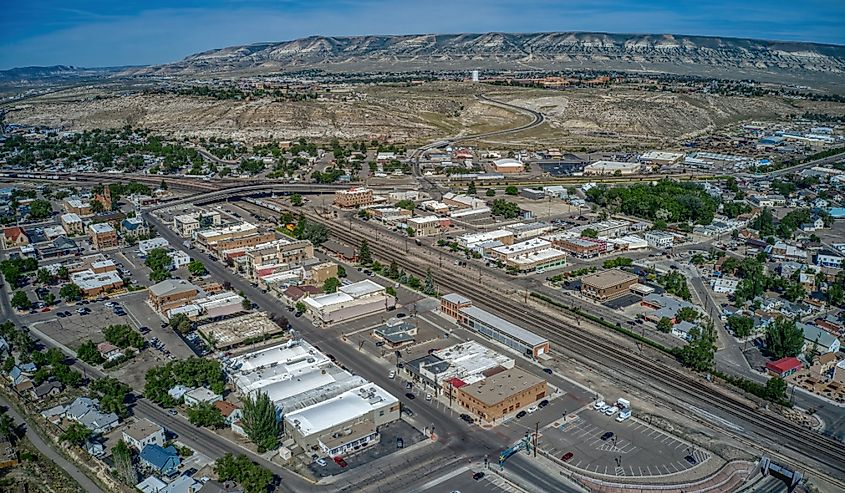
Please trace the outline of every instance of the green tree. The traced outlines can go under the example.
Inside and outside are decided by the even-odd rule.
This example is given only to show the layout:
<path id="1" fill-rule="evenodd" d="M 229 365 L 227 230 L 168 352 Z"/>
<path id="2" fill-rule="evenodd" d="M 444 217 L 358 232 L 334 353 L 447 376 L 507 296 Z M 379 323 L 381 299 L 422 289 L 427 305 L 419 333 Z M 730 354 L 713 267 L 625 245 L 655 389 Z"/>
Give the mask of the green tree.
<path id="1" fill-rule="evenodd" d="M 50 292 L 49 292 L 44 295 L 43 300 L 47 305 L 53 305 L 56 301 L 56 297 L 54 293 Z"/>
<path id="2" fill-rule="evenodd" d="M 206 275 L 207 271 L 204 265 L 201 261 L 195 260 L 191 260 L 188 265 L 187 268 L 190 274 L 194 276 L 201 276 Z"/>
<path id="3" fill-rule="evenodd" d="M 36 274 L 36 281 L 41 284 L 46 285 L 52 283 L 53 279 L 53 275 L 45 268 L 39 268 Z"/>
<path id="4" fill-rule="evenodd" d="M 152 282 L 160 282 L 170 277 L 170 268 L 172 264 L 172 261 L 166 250 L 162 248 L 153 248 L 147 255 L 144 264 L 151 269 L 150 278 Z"/>
<path id="5" fill-rule="evenodd" d="M 733 315 L 728 318 L 727 323 L 728 326 L 738 338 L 745 338 L 751 335 L 754 326 L 754 322 L 753 318 L 736 315 Z"/>
<path id="6" fill-rule="evenodd" d="M 470 181 L 470 182 L 467 189 L 467 195 L 473 195 L 473 196 L 477 194 L 476 186 L 474 181 Z"/>
<path id="7" fill-rule="evenodd" d="M 98 350 L 95 344 L 92 341 L 88 340 L 83 342 L 77 350 L 77 358 L 89 364 L 94 365 L 102 364 L 104 360 L 101 354 Z"/>
<path id="8" fill-rule="evenodd" d="M 795 282 L 789 284 L 783 295 L 785 299 L 791 302 L 795 302 L 802 299 L 806 296 L 806 291 L 803 285 L 799 282 Z"/>
<path id="9" fill-rule="evenodd" d="M 339 280 L 335 277 L 331 277 L 326 279 L 324 283 L 322 288 L 324 293 L 332 293 L 336 292 L 338 288 L 341 284 Z"/>
<path id="10" fill-rule="evenodd" d="M 365 265 L 370 265 L 373 261 L 371 252 L 367 240 L 362 240 L 359 250 L 358 258 L 360 264 Z"/>
<path id="11" fill-rule="evenodd" d="M 69 279 L 69 272 L 66 266 L 63 265 L 58 268 L 56 276 L 61 280 L 65 280 L 65 281 Z"/>
<path id="12" fill-rule="evenodd" d="M 193 327 L 192 323 L 186 315 L 181 313 L 177 313 L 170 318 L 168 322 L 171 328 L 175 330 L 180 333 L 185 334 L 191 331 Z"/>
<path id="13" fill-rule="evenodd" d="M 391 262 L 388 269 L 387 276 L 392 279 L 398 279 L 400 275 L 398 265 L 395 260 L 391 260 Z"/>
<path id="14" fill-rule="evenodd" d="M 431 268 L 427 268 L 425 282 L 423 289 L 423 293 L 424 293 L 430 296 L 433 296 L 437 294 L 437 290 L 434 281 L 432 273 Z"/>
<path id="15" fill-rule="evenodd" d="M 845 288 L 838 284 L 834 284 L 829 287 L 827 291 L 827 295 L 828 301 L 831 305 L 841 306 L 845 300 Z"/>
<path id="16" fill-rule="evenodd" d="M 295 305 L 296 312 L 303 313 L 307 310 L 307 306 L 302 302 L 297 302 Z"/>
<path id="17" fill-rule="evenodd" d="M 59 295 L 67 302 L 78 300 L 82 297 L 82 292 L 81 288 L 77 285 L 73 283 L 68 283 L 63 286 L 60 290 Z"/>
<path id="18" fill-rule="evenodd" d="M 92 432 L 82 424 L 76 423 L 72 423 L 68 427 L 60 436 L 60 440 L 67 443 L 78 446 L 83 446 L 91 436 Z"/>
<path id="19" fill-rule="evenodd" d="M 765 336 L 767 351 L 776 359 L 791 356 L 795 356 L 799 354 L 804 344 L 804 338 L 803 331 L 796 324 L 794 320 L 783 317 L 777 317 L 766 329 L 766 336 Z"/>
<path id="20" fill-rule="evenodd" d="M 90 204 L 92 213 L 97 214 L 101 213 L 105 211 L 105 207 L 101 201 L 94 199 Z"/>
<path id="21" fill-rule="evenodd" d="M 715 357 L 715 349 L 716 335 L 712 323 L 702 327 L 695 327 L 689 330 L 690 342 L 678 351 L 679 358 L 684 365 L 698 371 L 708 371 L 712 369 Z"/>
<path id="22" fill-rule="evenodd" d="M 516 196 L 519 192 L 517 187 L 512 185 L 506 187 L 505 192 L 506 195 Z"/>
<path id="23" fill-rule="evenodd" d="M 211 404 L 204 402 L 187 408 L 187 416 L 192 425 L 199 426 L 203 426 L 216 429 L 223 427 L 225 423 L 225 419 L 219 409 Z"/>
<path id="24" fill-rule="evenodd" d="M 290 197 L 290 202 L 292 206 L 299 207 L 303 205 L 303 199 L 301 195 L 299 194 L 292 194 Z"/>
<path id="25" fill-rule="evenodd" d="M 415 229 L 411 227 L 407 227 L 406 230 L 406 234 L 410 237 L 414 237 L 415 235 Z"/>
<path id="26" fill-rule="evenodd" d="M 276 411 L 275 406 L 266 393 L 259 392 L 253 396 L 247 396 L 243 402 L 243 410 L 242 421 L 244 430 L 252 442 L 256 444 L 260 453 L 276 448 L 278 443 L 279 428 L 276 416 Z"/>
<path id="27" fill-rule="evenodd" d="M 27 310 L 31 308 L 32 304 L 26 293 L 19 290 L 14 292 L 10 302 L 12 307 L 16 308 L 20 310 Z"/>
<path id="28" fill-rule="evenodd" d="M 657 329 L 662 332 L 667 333 L 671 332 L 673 325 L 672 320 L 668 317 L 663 316 L 657 323 Z"/>
<path id="29" fill-rule="evenodd" d="M 112 448 L 112 458 L 113 464 L 117 477 L 125 484 L 134 486 L 138 481 L 138 474 L 134 464 L 133 453 L 129 446 L 123 440 L 119 440 L 116 445 Z"/>
<path id="30" fill-rule="evenodd" d="M 503 217 L 507 219 L 512 219 L 518 217 L 520 214 L 520 208 L 516 203 L 507 201 L 503 199 L 494 199 L 490 207 L 492 215 Z"/>
<path id="31" fill-rule="evenodd" d="M 396 207 L 407 210 L 412 211 L 415 209 L 416 205 L 414 201 L 405 199 L 398 202 L 394 204 L 395 206 Z"/>
<path id="32" fill-rule="evenodd" d="M 252 303 L 248 298 L 244 297 L 243 296 L 242 303 L 242 309 L 247 311 L 252 309 Z"/>
<path id="33" fill-rule="evenodd" d="M 44 219 L 49 218 L 52 214 L 52 206 L 50 202 L 46 200 L 38 199 L 30 203 L 30 210 L 29 214 L 30 218 L 35 219 Z"/>
<path id="34" fill-rule="evenodd" d="M 100 407 L 103 412 L 112 412 L 123 418 L 127 417 L 129 413 L 126 403 L 127 398 L 131 392 L 131 388 L 127 385 L 112 377 L 106 377 L 94 381 L 88 386 L 92 391 L 96 393 L 100 401 Z"/>
<path id="35" fill-rule="evenodd" d="M 347 276 L 345 269 L 342 265 L 338 265 L 337 268 L 337 277 L 340 278 L 346 278 Z"/>
<path id="36" fill-rule="evenodd" d="M 103 333 L 105 340 L 114 345 L 123 349 L 130 347 L 141 350 L 144 346 L 146 342 L 142 336 L 128 325 L 120 324 L 122 325 L 109 325 L 103 329 Z"/>
<path id="37" fill-rule="evenodd" d="M 485 193 L 486 196 L 489 197 L 494 197 L 496 194 L 496 190 L 493 188 L 488 188 Z"/>
<path id="38" fill-rule="evenodd" d="M 213 468 L 214 471 L 220 481 L 235 481 L 242 487 L 246 493 L 266 493 L 268 489 L 274 480 L 273 474 L 268 470 L 249 460 L 246 456 L 242 455 L 235 456 L 230 453 L 227 453 L 216 461 Z"/>
<path id="39" fill-rule="evenodd" d="M 699 316 L 699 314 L 694 308 L 685 306 L 678 311 L 676 315 L 677 320 L 682 321 L 694 322 Z"/>
<path id="40" fill-rule="evenodd" d="M 598 236 L 598 231 L 592 228 L 587 228 L 582 231 L 581 236 L 588 238 L 597 238 Z"/>
<path id="41" fill-rule="evenodd" d="M 768 380 L 766 383 L 764 394 L 765 398 L 777 402 L 785 402 L 786 398 L 787 382 L 783 379 L 779 377 L 775 377 Z"/>
<path id="42" fill-rule="evenodd" d="M 4 437 L 11 442 L 12 445 L 15 445 L 18 439 L 18 435 L 19 429 L 13 418 L 8 414 L 5 409 L 0 409 L 0 436 Z"/>

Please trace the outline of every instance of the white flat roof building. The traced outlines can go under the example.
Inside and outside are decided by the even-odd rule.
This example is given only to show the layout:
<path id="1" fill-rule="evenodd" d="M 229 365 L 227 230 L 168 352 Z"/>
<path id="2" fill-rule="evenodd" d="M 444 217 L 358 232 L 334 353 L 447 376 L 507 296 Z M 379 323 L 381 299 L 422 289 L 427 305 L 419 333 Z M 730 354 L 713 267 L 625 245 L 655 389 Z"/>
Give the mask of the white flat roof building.
<path id="1" fill-rule="evenodd" d="M 460 246 L 466 248 L 472 248 L 478 244 L 490 241 L 508 239 L 512 240 L 514 236 L 513 232 L 502 229 L 479 233 L 466 234 L 457 238 L 457 241 Z"/>
<path id="2" fill-rule="evenodd" d="M 169 242 L 165 239 L 161 237 L 156 237 L 150 239 L 144 240 L 140 240 L 138 243 L 139 251 L 142 255 L 146 255 L 152 250 L 156 248 L 169 248 Z"/>
<path id="3" fill-rule="evenodd" d="M 99 234 L 111 233 L 115 231 L 113 227 L 107 223 L 95 223 L 88 226 L 94 233 Z"/>
<path id="4" fill-rule="evenodd" d="M 649 151 L 639 156 L 639 160 L 643 162 L 662 164 L 672 164 L 680 162 L 684 157 L 683 153 L 660 151 Z"/>
<path id="5" fill-rule="evenodd" d="M 483 372 L 500 366 L 507 369 L 514 367 L 515 362 L 513 358 L 488 348 L 474 341 L 468 341 L 435 351 L 431 354 L 449 363 L 449 368 L 436 376 L 439 381 L 446 381 L 456 377 L 469 384 L 485 379 Z M 425 375 L 431 380 L 435 380 L 435 375 Z M 424 375 L 427 371 L 424 367 L 420 369 Z"/>
<path id="6" fill-rule="evenodd" d="M 584 174 L 615 174 L 617 171 L 621 174 L 632 174 L 638 172 L 642 167 L 642 163 L 633 162 L 601 161 L 597 161 L 584 167 Z"/>
<path id="7" fill-rule="evenodd" d="M 116 271 L 112 270 L 100 273 L 96 273 L 92 270 L 88 269 L 70 274 L 70 281 L 80 287 L 83 291 L 87 293 L 91 291 L 103 290 L 111 288 L 114 286 L 122 284 L 122 280 Z"/>
<path id="8" fill-rule="evenodd" d="M 356 419 L 383 408 L 398 404 L 398 400 L 384 389 L 375 384 L 371 383 L 345 392 L 338 396 L 291 413 L 285 416 L 286 423 L 297 430 L 299 434 L 305 437 L 317 434 Z"/>

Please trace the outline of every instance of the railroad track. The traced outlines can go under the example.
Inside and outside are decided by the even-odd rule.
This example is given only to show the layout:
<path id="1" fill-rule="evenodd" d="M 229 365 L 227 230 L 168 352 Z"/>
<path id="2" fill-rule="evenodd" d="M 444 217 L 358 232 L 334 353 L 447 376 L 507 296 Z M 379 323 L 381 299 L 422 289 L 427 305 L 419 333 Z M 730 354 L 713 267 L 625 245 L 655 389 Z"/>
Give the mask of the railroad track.
<path id="1" fill-rule="evenodd" d="M 578 335 L 581 331 L 569 322 L 558 318 L 541 317 L 526 310 L 525 305 L 503 297 L 497 299 L 495 307 L 484 302 L 489 296 L 490 290 L 475 280 L 466 278 L 462 273 L 451 272 L 447 275 L 434 273 L 435 281 L 439 287 L 473 297 L 475 302 L 516 321 L 522 322 L 547 338 L 554 344 L 596 362 L 605 362 L 609 368 L 632 369 L 658 382 L 664 391 L 700 402 L 703 397 L 710 405 L 742 421 L 745 426 L 780 446 L 775 450 L 762 444 L 758 445 L 788 460 L 797 461 L 795 453 L 811 458 L 828 469 L 825 473 L 845 487 L 840 478 L 845 477 L 845 445 L 820 434 L 796 425 L 785 418 L 762 411 L 743 401 L 725 394 L 709 386 L 696 377 L 681 370 L 630 352 L 602 339 L 584 339 Z M 421 277 L 425 276 L 429 265 L 411 257 L 401 248 L 385 242 L 369 243 L 375 256 L 385 260 L 393 260 L 409 273 Z M 309 213 L 310 218 L 325 224 L 335 238 L 355 247 L 366 237 L 363 233 L 345 228 L 340 223 L 333 223 L 313 213 Z M 804 466 L 817 467 L 802 461 Z"/>

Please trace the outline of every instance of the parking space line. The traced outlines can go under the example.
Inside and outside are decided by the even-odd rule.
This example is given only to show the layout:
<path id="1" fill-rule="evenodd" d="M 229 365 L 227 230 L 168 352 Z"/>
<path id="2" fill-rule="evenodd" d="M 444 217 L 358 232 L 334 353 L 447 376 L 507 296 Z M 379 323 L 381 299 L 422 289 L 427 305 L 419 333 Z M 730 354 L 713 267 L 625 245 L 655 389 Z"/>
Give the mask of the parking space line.
<path id="1" fill-rule="evenodd" d="M 638 466 L 639 474 L 639 476 L 643 476 L 643 474 L 642 470 L 640 466 Z"/>
<path id="2" fill-rule="evenodd" d="M 650 469 L 650 466 L 647 465 L 647 469 L 649 473 L 650 476 L 653 475 L 653 474 Z"/>
<path id="3" fill-rule="evenodd" d="M 578 468 L 580 465 L 582 461 L 580 460 L 576 463 L 575 467 Z"/>
<path id="4" fill-rule="evenodd" d="M 679 442 L 677 446 L 675 447 L 675 451 L 676 450 L 685 444 L 683 442 Z"/>

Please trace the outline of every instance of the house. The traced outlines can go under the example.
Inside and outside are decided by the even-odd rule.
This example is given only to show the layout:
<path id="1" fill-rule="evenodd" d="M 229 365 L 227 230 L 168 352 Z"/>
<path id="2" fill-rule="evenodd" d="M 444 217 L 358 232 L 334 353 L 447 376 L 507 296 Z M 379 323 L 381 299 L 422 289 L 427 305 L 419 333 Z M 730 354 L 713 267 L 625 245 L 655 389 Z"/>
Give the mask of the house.
<path id="1" fill-rule="evenodd" d="M 822 249 L 817 252 L 815 258 L 815 264 L 820 267 L 837 268 L 842 268 L 843 260 L 843 256 L 829 249 Z"/>
<path id="2" fill-rule="evenodd" d="M 163 447 L 155 444 L 147 444 L 141 451 L 139 457 L 142 464 L 157 473 L 167 476 L 171 476 L 177 472 L 181 462 L 178 452 L 174 446 Z"/>
<path id="3" fill-rule="evenodd" d="M 12 227 L 8 227 L 3 230 L 3 236 L 2 238 L 3 248 L 8 249 L 19 247 L 30 244 L 29 239 L 23 229 L 17 225 Z"/>
<path id="4" fill-rule="evenodd" d="M 803 366 L 800 360 L 795 357 L 785 357 L 773 362 L 766 362 L 766 368 L 771 375 L 783 378 L 787 377 L 800 370 Z"/>
<path id="5" fill-rule="evenodd" d="M 824 228 L 824 222 L 822 218 L 818 217 L 814 219 L 807 223 L 803 223 L 800 227 L 802 231 L 807 232 L 813 232 Z"/>
<path id="6" fill-rule="evenodd" d="M 149 476 L 141 482 L 135 485 L 135 488 L 143 493 L 160 493 L 168 485 L 160 479 L 154 476 Z"/>
<path id="7" fill-rule="evenodd" d="M 101 458 L 105 456 L 106 450 L 104 444 L 99 441 L 90 439 L 82 446 L 88 454 L 94 457 Z"/>
<path id="8" fill-rule="evenodd" d="M 653 293 L 644 297 L 641 302 L 642 306 L 656 310 L 647 314 L 647 318 L 653 321 L 658 321 L 664 317 L 670 318 L 675 323 L 678 312 L 684 308 L 696 308 L 691 303 L 666 295 Z"/>
<path id="9" fill-rule="evenodd" d="M 202 403 L 207 403 L 212 404 L 217 401 L 222 400 L 222 396 L 214 393 L 204 387 L 199 387 L 184 394 L 183 396 L 185 404 L 190 405 L 196 405 Z"/>
<path id="10" fill-rule="evenodd" d="M 675 237 L 673 234 L 660 231 L 650 231 L 645 234 L 645 239 L 649 246 L 660 249 L 671 247 L 674 243 Z"/>
<path id="11" fill-rule="evenodd" d="M 825 380 L 839 362 L 835 353 L 828 353 L 814 357 L 809 370 L 810 376 L 818 380 Z"/>
<path id="12" fill-rule="evenodd" d="M 31 389 L 31 395 L 36 399 L 43 399 L 49 396 L 58 395 L 63 390 L 63 386 L 60 382 L 49 380 Z"/>
<path id="13" fill-rule="evenodd" d="M 121 223 L 121 229 L 125 234 L 137 237 L 140 236 L 145 236 L 149 234 L 149 229 L 144 220 L 140 217 L 133 217 L 129 218 L 125 218 Z"/>
<path id="14" fill-rule="evenodd" d="M 685 320 L 683 320 L 673 326 L 671 331 L 673 335 L 682 339 L 689 341 L 690 339 L 690 331 L 694 328 L 698 327 L 698 325 Z"/>
<path id="15" fill-rule="evenodd" d="M 97 345 L 97 348 L 103 358 L 108 361 L 112 361 L 121 357 L 125 355 L 124 354 L 119 347 L 107 342 L 102 342 Z"/>
<path id="16" fill-rule="evenodd" d="M 815 346 L 818 354 L 835 353 L 839 351 L 840 347 L 840 340 L 832 334 L 817 326 L 798 322 L 797 326 L 803 331 L 805 343 L 803 350 L 805 353 Z"/>
<path id="17" fill-rule="evenodd" d="M 187 475 L 180 475 L 165 486 L 166 487 L 162 489 L 157 493 L 193 493 L 197 492 L 203 487 L 202 483 Z"/>
<path id="18" fill-rule="evenodd" d="M 165 431 L 163 427 L 145 418 L 143 418 L 129 425 L 123 430 L 122 435 L 124 442 L 138 450 L 143 450 L 146 446 L 151 444 L 163 446 L 165 439 Z"/>
<path id="19" fill-rule="evenodd" d="M 241 419 L 242 413 L 241 409 L 229 402 L 221 400 L 217 400 L 212 405 L 219 410 L 224 419 L 227 426 L 231 426 L 237 420 Z"/>
<path id="20" fill-rule="evenodd" d="M 2 337 L 0 337 L 0 355 L 3 355 L 9 352 L 10 348 L 10 347 L 7 341 Z"/>
<path id="21" fill-rule="evenodd" d="M 102 413 L 99 409 L 99 400 L 85 397 L 77 397 L 70 405 L 65 408 L 63 413 L 66 418 L 79 423 L 95 433 L 105 433 L 111 430 L 118 425 L 119 419 L 117 415 L 113 413 Z"/>
<path id="22" fill-rule="evenodd" d="M 168 390 L 168 395 L 172 398 L 177 401 L 183 397 L 187 393 L 193 389 L 182 385 L 177 385 Z"/>

